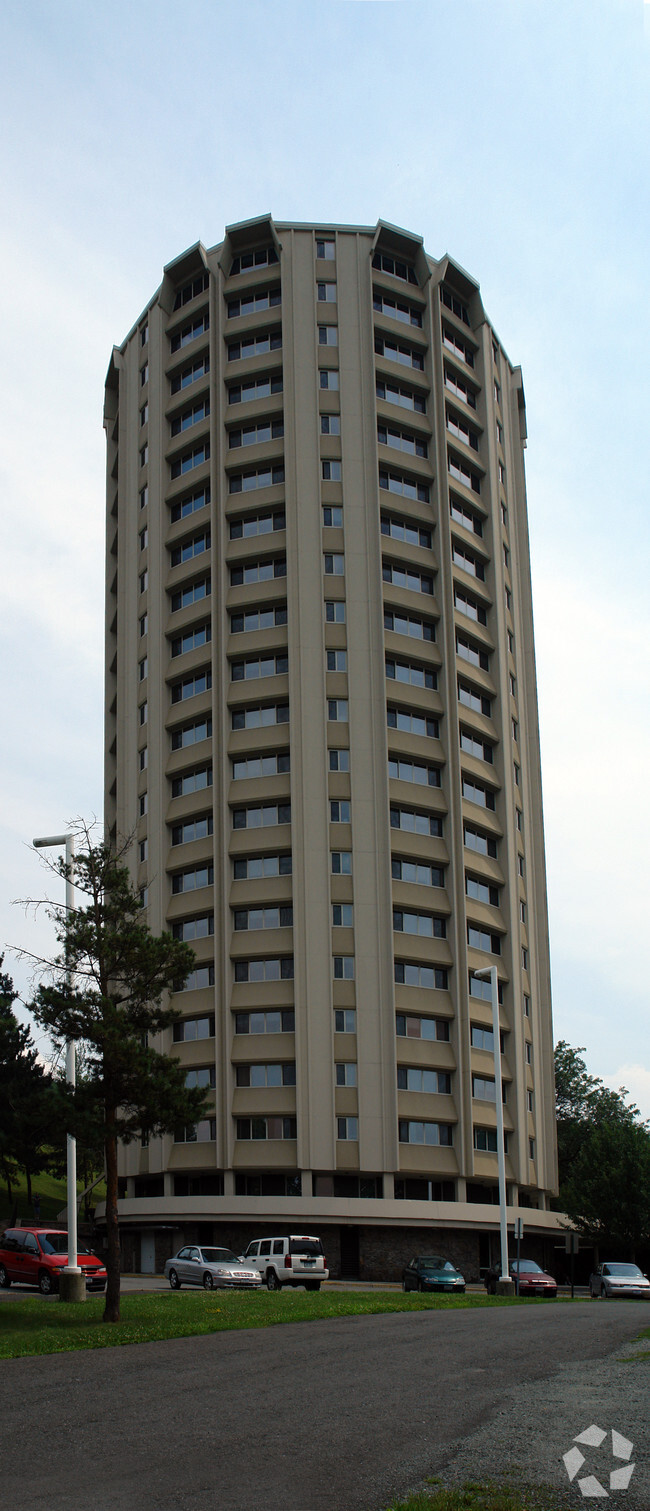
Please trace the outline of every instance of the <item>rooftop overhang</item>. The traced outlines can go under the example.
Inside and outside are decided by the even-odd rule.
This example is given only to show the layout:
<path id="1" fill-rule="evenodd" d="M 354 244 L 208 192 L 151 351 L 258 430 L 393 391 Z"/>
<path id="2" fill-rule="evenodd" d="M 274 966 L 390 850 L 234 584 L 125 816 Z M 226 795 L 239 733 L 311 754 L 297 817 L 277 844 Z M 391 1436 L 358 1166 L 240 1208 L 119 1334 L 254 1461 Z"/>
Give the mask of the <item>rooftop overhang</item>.
<path id="1" fill-rule="evenodd" d="M 422 237 L 416 235 L 382 220 L 378 220 L 372 245 L 372 256 L 377 252 L 382 252 L 404 260 L 413 265 L 420 286 L 425 287 L 431 276 L 431 270 L 426 256 Z"/>
<path id="2" fill-rule="evenodd" d="M 175 294 L 179 285 L 191 279 L 196 275 L 208 270 L 207 254 L 202 242 L 198 241 L 179 256 L 163 267 L 163 279 L 158 298 L 161 307 L 168 315 L 172 311 Z"/>

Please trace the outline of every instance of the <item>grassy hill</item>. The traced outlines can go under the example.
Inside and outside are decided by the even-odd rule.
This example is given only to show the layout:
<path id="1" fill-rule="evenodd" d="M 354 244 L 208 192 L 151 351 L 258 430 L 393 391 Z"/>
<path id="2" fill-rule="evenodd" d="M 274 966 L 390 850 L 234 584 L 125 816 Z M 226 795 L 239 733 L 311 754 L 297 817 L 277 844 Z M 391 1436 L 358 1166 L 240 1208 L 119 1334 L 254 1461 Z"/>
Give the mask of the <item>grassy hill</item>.
<path id="1" fill-rule="evenodd" d="M 45 1225 L 57 1224 L 57 1214 L 66 1207 L 67 1197 L 65 1180 L 58 1180 L 47 1174 L 42 1174 L 32 1178 L 32 1192 L 41 1197 L 39 1222 Z M 15 1216 L 25 1224 L 36 1221 L 33 1209 L 28 1203 L 24 1176 L 12 1184 L 12 1200 L 10 1204 L 5 1184 L 0 1184 L 0 1221 L 6 1222 Z M 102 1182 L 91 1194 L 91 1205 L 105 1197 L 105 1187 Z M 78 1183 L 78 1194 L 84 1188 Z"/>

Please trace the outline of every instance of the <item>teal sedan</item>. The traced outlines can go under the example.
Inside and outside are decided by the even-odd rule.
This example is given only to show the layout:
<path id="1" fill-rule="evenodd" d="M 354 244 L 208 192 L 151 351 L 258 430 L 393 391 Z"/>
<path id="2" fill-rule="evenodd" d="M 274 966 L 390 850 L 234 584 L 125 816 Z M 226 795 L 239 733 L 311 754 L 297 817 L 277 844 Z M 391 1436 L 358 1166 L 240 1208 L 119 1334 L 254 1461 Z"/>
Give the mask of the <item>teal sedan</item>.
<path id="1" fill-rule="evenodd" d="M 412 1259 L 402 1272 L 402 1288 L 404 1292 L 411 1290 L 426 1291 L 437 1291 L 453 1294 L 465 1294 L 465 1278 L 448 1259 L 440 1256 L 420 1256 Z"/>

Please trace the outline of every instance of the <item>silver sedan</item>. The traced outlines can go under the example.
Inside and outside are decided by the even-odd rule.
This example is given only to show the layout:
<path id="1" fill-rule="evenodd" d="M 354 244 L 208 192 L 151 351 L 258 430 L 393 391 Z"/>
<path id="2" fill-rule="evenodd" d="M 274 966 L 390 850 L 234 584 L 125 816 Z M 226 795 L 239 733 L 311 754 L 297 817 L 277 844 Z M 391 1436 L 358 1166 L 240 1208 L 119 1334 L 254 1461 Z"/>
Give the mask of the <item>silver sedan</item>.
<path id="1" fill-rule="evenodd" d="M 262 1285 L 262 1277 L 259 1271 L 244 1264 L 230 1249 L 198 1246 L 185 1246 L 172 1258 L 166 1261 L 164 1271 L 172 1289 L 179 1289 L 182 1284 L 201 1286 L 208 1291 L 214 1288 L 232 1288 L 255 1289 Z"/>
<path id="2" fill-rule="evenodd" d="M 620 1262 L 606 1262 L 599 1265 L 590 1277 L 589 1285 L 591 1297 L 611 1298 L 618 1296 L 650 1298 L 650 1282 L 636 1264 Z"/>

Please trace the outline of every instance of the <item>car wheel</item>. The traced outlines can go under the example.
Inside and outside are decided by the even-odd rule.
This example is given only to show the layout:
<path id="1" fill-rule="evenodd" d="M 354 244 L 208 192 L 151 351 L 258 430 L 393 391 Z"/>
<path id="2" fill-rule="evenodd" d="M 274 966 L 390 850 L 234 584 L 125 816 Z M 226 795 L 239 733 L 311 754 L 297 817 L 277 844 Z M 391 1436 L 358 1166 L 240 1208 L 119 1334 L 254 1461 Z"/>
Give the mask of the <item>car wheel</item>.
<path id="1" fill-rule="evenodd" d="M 9 1288 L 11 1283 L 5 1266 L 0 1263 L 0 1288 Z"/>
<path id="2" fill-rule="evenodd" d="M 51 1294 L 53 1290 L 53 1280 L 51 1275 L 48 1271 L 40 1270 L 38 1277 L 38 1287 L 41 1294 L 47 1296 Z"/>
<path id="3" fill-rule="evenodd" d="M 266 1281 L 267 1287 L 269 1291 L 281 1290 L 281 1283 L 278 1278 L 277 1274 L 274 1269 L 267 1269 Z"/>
<path id="4" fill-rule="evenodd" d="M 317 1280 L 309 1280 L 305 1282 L 306 1290 L 311 1291 L 320 1291 L 321 1282 Z"/>
<path id="5" fill-rule="evenodd" d="M 203 1285 L 204 1289 L 209 1290 L 213 1288 L 214 1283 L 212 1274 L 209 1272 L 205 1272 L 203 1278 Z"/>
<path id="6" fill-rule="evenodd" d="M 169 1281 L 171 1289 L 180 1289 L 181 1285 L 178 1275 L 174 1268 L 169 1271 Z"/>

